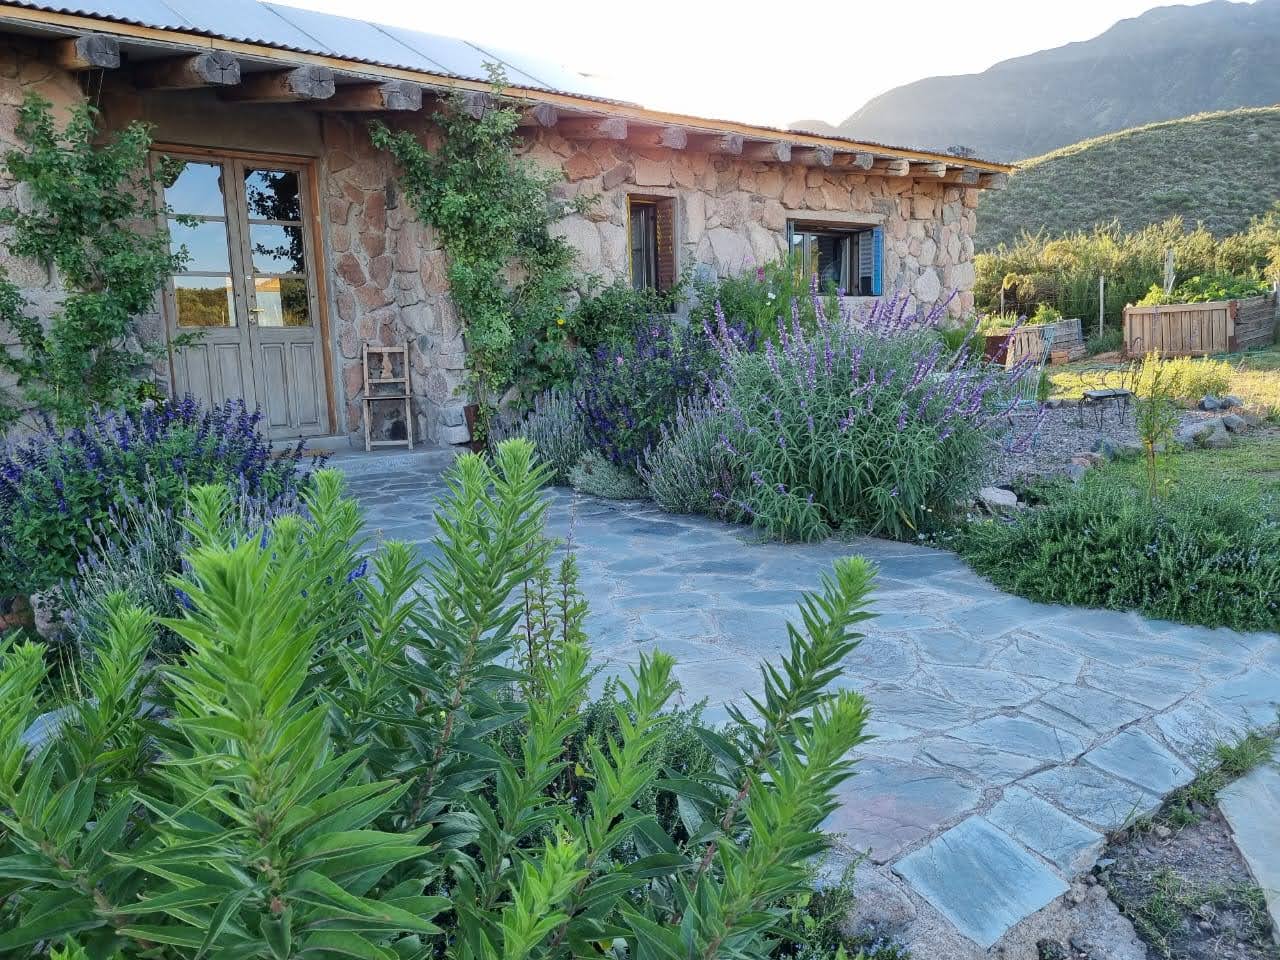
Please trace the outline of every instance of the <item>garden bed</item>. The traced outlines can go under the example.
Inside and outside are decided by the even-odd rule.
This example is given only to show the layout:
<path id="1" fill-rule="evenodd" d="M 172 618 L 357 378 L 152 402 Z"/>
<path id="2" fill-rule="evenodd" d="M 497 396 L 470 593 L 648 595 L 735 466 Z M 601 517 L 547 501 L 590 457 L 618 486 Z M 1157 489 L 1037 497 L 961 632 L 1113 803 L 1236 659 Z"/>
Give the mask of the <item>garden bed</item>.
<path id="1" fill-rule="evenodd" d="M 1126 306 L 1123 321 L 1125 352 L 1131 356 L 1139 356 L 1155 350 L 1165 357 L 1210 355 L 1267 346 L 1275 342 L 1276 298 L 1274 294 L 1243 299 L 1151 306 Z"/>

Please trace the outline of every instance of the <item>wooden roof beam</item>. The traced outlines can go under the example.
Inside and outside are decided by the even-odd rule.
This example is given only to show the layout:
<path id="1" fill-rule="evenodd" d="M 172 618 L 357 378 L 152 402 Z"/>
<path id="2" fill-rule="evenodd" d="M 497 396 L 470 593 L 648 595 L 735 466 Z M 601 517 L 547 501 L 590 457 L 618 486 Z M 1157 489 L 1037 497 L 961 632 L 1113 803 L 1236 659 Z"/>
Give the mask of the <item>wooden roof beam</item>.
<path id="1" fill-rule="evenodd" d="M 743 159 L 761 162 L 770 162 L 785 163 L 791 161 L 793 145 L 785 141 L 765 141 L 744 143 L 742 155 Z"/>
<path id="2" fill-rule="evenodd" d="M 830 167 L 834 161 L 834 149 L 826 146 L 816 146 L 812 147 L 804 146 L 802 147 L 793 147 L 792 154 L 793 161 L 807 166 Z"/>
<path id="3" fill-rule="evenodd" d="M 522 112 L 518 126 L 522 128 L 551 128 L 556 126 L 560 119 L 560 111 L 552 104 L 538 103 L 524 108 Z"/>
<path id="4" fill-rule="evenodd" d="M 333 70 L 324 66 L 306 65 L 287 70 L 263 72 L 245 75 L 241 84 L 228 90 L 224 95 L 229 99 L 243 102 L 276 103 L 327 100 L 335 95 L 336 89 Z"/>
<path id="5" fill-rule="evenodd" d="M 557 132 L 566 139 L 575 140 L 626 140 L 628 133 L 628 124 L 626 120 L 618 117 L 569 117 L 561 120 L 557 126 Z"/>
<path id="6" fill-rule="evenodd" d="M 943 183 L 967 186 L 974 186 L 978 184 L 981 173 L 977 168 L 969 167 L 963 167 L 956 169 L 949 169 L 942 179 Z"/>
<path id="7" fill-rule="evenodd" d="M 885 176 L 902 177 L 908 176 L 910 169 L 910 163 L 907 159 L 895 158 L 884 158 L 875 160 L 871 171 Z"/>
<path id="8" fill-rule="evenodd" d="M 693 148 L 703 152 L 714 154 L 732 156 L 739 156 L 743 153 L 744 139 L 742 135 L 734 133 L 724 133 L 726 134 L 698 132 L 692 136 Z"/>
<path id="9" fill-rule="evenodd" d="M 910 175 L 918 177 L 941 178 L 945 176 L 947 171 L 947 164 L 944 162 L 912 162 L 909 166 L 909 171 Z"/>
<path id="10" fill-rule="evenodd" d="M 1008 174 L 998 172 L 981 174 L 978 179 L 978 187 L 983 189 L 1002 190 L 1006 188 L 1008 184 Z"/>
<path id="11" fill-rule="evenodd" d="M 837 153 L 834 158 L 833 165 L 841 168 L 859 170 L 870 170 L 874 164 L 875 158 L 873 154 L 865 152 L 853 152 L 851 153 Z"/>
<path id="12" fill-rule="evenodd" d="M 207 86 L 230 87 L 239 84 L 241 80 L 240 63 L 231 53 L 223 51 L 207 51 L 201 53 L 140 63 L 135 69 L 133 77 L 134 85 L 140 89 L 165 90 L 201 88 Z"/>
<path id="13" fill-rule="evenodd" d="M 632 146 L 659 148 L 675 150 L 684 150 L 688 145 L 689 138 L 687 128 L 672 126 L 660 127 L 631 127 L 628 131 L 627 140 Z"/>
<path id="14" fill-rule="evenodd" d="M 404 81 L 394 80 L 381 83 L 363 83 L 337 87 L 332 97 L 317 101 L 315 105 L 319 110 L 342 112 L 415 112 L 421 110 L 423 103 L 422 86 Z"/>
<path id="15" fill-rule="evenodd" d="M 121 63 L 119 42 L 117 38 L 105 35 L 92 33 L 74 37 L 69 37 L 56 41 L 54 47 L 54 60 L 61 68 L 73 72 L 81 72 L 96 69 L 117 69 Z"/>

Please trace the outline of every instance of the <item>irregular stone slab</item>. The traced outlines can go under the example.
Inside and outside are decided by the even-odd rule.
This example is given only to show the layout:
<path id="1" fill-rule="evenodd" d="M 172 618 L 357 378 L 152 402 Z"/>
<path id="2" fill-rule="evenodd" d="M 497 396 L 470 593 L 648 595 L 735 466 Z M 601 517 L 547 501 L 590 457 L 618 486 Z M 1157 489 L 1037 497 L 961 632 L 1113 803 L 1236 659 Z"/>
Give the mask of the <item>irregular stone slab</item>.
<path id="1" fill-rule="evenodd" d="M 693 639 L 713 636 L 716 632 L 709 617 L 699 610 L 646 612 L 639 615 L 634 634 L 637 641 L 656 641 L 661 645 L 663 641 Z"/>
<path id="2" fill-rule="evenodd" d="M 1280 752 L 1276 752 L 1271 764 L 1263 765 L 1226 787 L 1220 794 L 1219 806 L 1231 827 L 1236 844 L 1265 896 L 1276 937 L 1280 939 L 1280 765 Z"/>
<path id="3" fill-rule="evenodd" d="M 1090 765 L 1074 764 L 1051 768 L 1026 778 L 1022 784 L 1077 818 L 1106 832 L 1120 828 L 1137 817 L 1148 814 L 1159 807 L 1159 798 L 1135 785 L 1112 776 Z"/>
<path id="4" fill-rule="evenodd" d="M 932 737 L 916 744 L 916 755 L 927 762 L 950 768 L 963 777 L 987 784 L 1006 784 L 1043 765 L 1042 761 L 1020 754 L 1004 751 L 988 745 L 970 742 L 949 737 Z"/>
<path id="5" fill-rule="evenodd" d="M 1140 729 L 1130 728 L 1118 734 L 1109 741 L 1085 754 L 1083 760 L 1107 772 L 1136 784 L 1161 797 L 1194 778 L 1194 772 L 1169 751 Z"/>
<path id="6" fill-rule="evenodd" d="M 1043 762 L 1065 762 L 1083 752 L 1084 744 L 1072 734 L 1023 717 L 996 716 L 953 730 L 951 736 L 973 743 L 989 746 L 1008 752 L 1019 754 Z"/>
<path id="7" fill-rule="evenodd" d="M 1083 686 L 1064 686 L 1045 694 L 1037 701 L 1023 708 L 1022 712 L 1058 729 L 1071 731 L 1087 742 L 1099 736 L 1113 731 L 1145 715 L 1147 711 L 1140 705 L 1103 691 Z"/>
<path id="8" fill-rule="evenodd" d="M 896 864 L 893 869 L 949 920 L 961 933 L 986 949 L 993 945 L 1010 927 L 1067 891 L 1068 884 L 982 816 L 968 818 Z"/>
<path id="9" fill-rule="evenodd" d="M 1033 636 L 1015 636 L 1006 648 L 995 655 L 990 666 L 1024 677 L 1033 677 L 1060 683 L 1074 683 L 1078 678 L 1084 661 L 1083 657 L 1053 645 Z"/>
<path id="10" fill-rule="evenodd" d="M 890 862 L 906 846 L 931 834 L 976 807 L 981 792 L 940 769 L 905 765 L 877 759 L 859 761 L 855 768 L 856 775 L 838 788 L 839 807 L 824 822 L 823 829 L 840 835 L 843 845 L 859 851 L 870 851 L 871 859 L 878 863 Z"/>
<path id="11" fill-rule="evenodd" d="M 922 659 L 933 663 L 968 666 L 977 666 L 982 664 L 992 656 L 991 645 L 974 639 L 955 630 L 943 629 L 933 629 L 914 634 L 913 636 Z"/>
<path id="12" fill-rule="evenodd" d="M 1265 669 L 1256 669 L 1210 688 L 1204 692 L 1203 699 L 1216 709 L 1230 717 L 1242 717 L 1255 727 L 1276 723 L 1277 710 L 1280 706 L 1280 675 Z"/>
<path id="13" fill-rule="evenodd" d="M 789 641 L 787 627 L 788 619 L 784 614 L 738 608 L 716 608 L 710 611 L 723 637 L 728 644 L 762 656 L 775 654 L 786 648 Z"/>
<path id="14" fill-rule="evenodd" d="M 867 695 L 873 706 L 873 714 L 880 719 L 913 727 L 923 731 L 945 731 L 973 720 L 974 713 L 970 708 L 917 688 L 899 685 L 883 684 L 867 689 Z"/>
<path id="15" fill-rule="evenodd" d="M 1248 723 L 1238 719 L 1233 720 L 1197 700 L 1189 700 L 1175 708 L 1155 716 L 1154 722 L 1166 740 L 1186 757 L 1198 765 L 1213 761 L 1213 747 L 1220 742 L 1230 742 L 1245 734 L 1249 727 Z"/>
<path id="16" fill-rule="evenodd" d="M 929 674 L 933 676 L 942 690 L 952 699 L 977 707 L 990 709 L 1018 706 L 1028 703 L 1043 693 L 1044 688 L 1000 670 L 954 666 L 934 666 L 929 669 Z"/>
<path id="17" fill-rule="evenodd" d="M 1085 826 L 1046 801 L 1015 785 L 1007 788 L 1002 797 L 985 815 L 987 819 L 1008 834 L 1056 865 L 1070 878 L 1092 868 L 1106 843 L 1103 835 Z"/>
<path id="18" fill-rule="evenodd" d="M 940 626 L 938 617 L 920 612 L 887 611 L 873 601 L 871 609 L 879 611 L 869 625 L 878 631 L 914 634 L 921 631 L 937 630 Z"/>
<path id="19" fill-rule="evenodd" d="M 947 612 L 947 621 L 973 637 L 983 640 L 993 640 L 1012 631 L 1056 616 L 1061 610 L 1039 604 L 1035 604 L 1020 598 L 1009 598 L 1000 601 Z"/>
<path id="20" fill-rule="evenodd" d="M 720 659 L 676 664 L 675 676 L 682 686 L 682 699 L 685 704 L 692 704 L 704 700 L 713 705 L 734 701 L 745 709 L 748 705 L 744 693 L 760 696 L 763 691 L 763 681 L 757 664 L 739 659 Z"/>
<path id="21" fill-rule="evenodd" d="M 879 635 L 865 637 L 851 653 L 844 658 L 841 665 L 843 674 L 851 679 L 864 682 L 868 680 L 906 682 L 918 670 L 918 663 L 911 647 L 906 640 Z"/>
<path id="22" fill-rule="evenodd" d="M 1102 690 L 1122 690 L 1126 698 L 1154 709 L 1165 709 L 1178 702 L 1187 693 L 1200 685 L 1199 677 L 1185 668 L 1166 664 L 1131 665 L 1126 668 L 1094 664 L 1085 671 L 1085 680 L 1089 685 Z"/>

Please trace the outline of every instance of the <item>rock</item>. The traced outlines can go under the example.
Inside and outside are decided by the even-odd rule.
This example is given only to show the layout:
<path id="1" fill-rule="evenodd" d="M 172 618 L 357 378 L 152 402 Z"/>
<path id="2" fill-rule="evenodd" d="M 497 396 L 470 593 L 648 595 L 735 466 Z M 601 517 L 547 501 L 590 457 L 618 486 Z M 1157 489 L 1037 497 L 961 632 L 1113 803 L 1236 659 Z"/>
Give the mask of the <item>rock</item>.
<path id="1" fill-rule="evenodd" d="M 1234 413 L 1229 413 L 1221 418 L 1221 422 L 1228 431 L 1232 433 L 1244 433 L 1248 428 L 1248 424 L 1244 418 Z"/>
<path id="2" fill-rule="evenodd" d="M 1015 509 L 1018 504 L 1017 496 L 1011 491 L 1000 487 L 988 486 L 979 490 L 978 499 L 985 507 L 993 512 L 1000 512 Z"/>
<path id="3" fill-rule="evenodd" d="M 1063 402 L 1062 398 L 1051 398 L 1044 401 L 1044 406 L 1046 409 L 1055 410 L 1062 406 Z"/>
<path id="4" fill-rule="evenodd" d="M 1116 443 L 1105 437 L 1100 437 L 1093 443 L 1092 451 L 1107 460 L 1115 459 L 1118 454 L 1118 448 Z"/>
<path id="5" fill-rule="evenodd" d="M 1173 835 L 1173 831 L 1168 827 L 1162 824 L 1156 824 L 1153 829 L 1153 831 L 1157 838 L 1164 840 L 1170 839 Z"/>
<path id="6" fill-rule="evenodd" d="M 1233 395 L 1227 395 L 1221 398 L 1222 409 L 1226 409 L 1237 408 L 1243 406 L 1243 400 L 1237 396 Z"/>
<path id="7" fill-rule="evenodd" d="M 1072 461 L 1065 468 L 1065 475 L 1073 482 L 1078 482 L 1088 473 L 1088 468 Z"/>
<path id="8" fill-rule="evenodd" d="M 1210 394 L 1202 398 L 1198 405 L 1199 409 L 1205 411 L 1215 411 L 1225 407 L 1224 402 L 1215 396 Z"/>
<path id="9" fill-rule="evenodd" d="M 1198 446 L 1218 447 L 1230 445 L 1230 438 L 1221 419 L 1206 419 L 1190 422 L 1180 427 L 1175 434 L 1175 439 L 1183 446 Z"/>
<path id="10" fill-rule="evenodd" d="M 875 937 L 893 938 L 901 935 L 917 919 L 917 911 L 913 903 L 891 878 L 878 869 L 861 863 L 855 871 L 853 883 L 854 903 L 842 926 L 850 935 L 869 934 Z"/>

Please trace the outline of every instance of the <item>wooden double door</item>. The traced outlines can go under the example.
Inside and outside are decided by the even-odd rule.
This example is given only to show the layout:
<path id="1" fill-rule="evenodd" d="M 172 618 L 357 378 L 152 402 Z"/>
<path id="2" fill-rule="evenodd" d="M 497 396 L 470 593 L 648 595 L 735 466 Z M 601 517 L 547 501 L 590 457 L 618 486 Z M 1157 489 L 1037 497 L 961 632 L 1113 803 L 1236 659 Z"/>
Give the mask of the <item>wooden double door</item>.
<path id="1" fill-rule="evenodd" d="M 261 406 L 266 430 L 274 440 L 331 433 L 324 337 L 314 252 L 311 169 L 306 163 L 185 154 L 165 149 L 160 163 L 171 245 L 187 254 L 182 270 L 171 278 L 165 298 L 177 394 L 190 393 L 208 405 L 242 397 L 250 408 Z"/>

